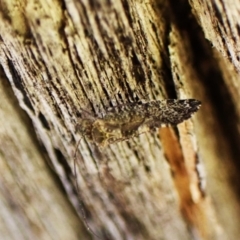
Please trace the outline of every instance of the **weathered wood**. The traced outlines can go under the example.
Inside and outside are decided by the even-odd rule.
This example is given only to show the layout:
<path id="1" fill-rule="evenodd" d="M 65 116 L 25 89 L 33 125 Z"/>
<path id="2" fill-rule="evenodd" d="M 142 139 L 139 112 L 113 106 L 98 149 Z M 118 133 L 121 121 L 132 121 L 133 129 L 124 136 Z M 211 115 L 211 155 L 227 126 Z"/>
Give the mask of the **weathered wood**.
<path id="1" fill-rule="evenodd" d="M 26 222 L 32 219 L 31 211 L 39 212 L 38 219 L 46 227 L 49 223 L 49 219 L 41 215 L 40 209 L 50 206 L 49 217 L 54 223 L 51 230 L 38 227 L 41 234 L 36 235 L 35 225 L 30 227 L 25 225 L 18 228 L 18 239 L 26 239 L 31 234 L 40 239 L 81 239 L 79 227 L 71 227 L 80 224 L 71 210 L 71 205 L 67 206 L 60 195 L 57 183 L 54 187 L 45 165 L 43 170 L 43 157 L 38 152 L 37 143 L 21 140 L 14 129 L 27 131 L 29 124 L 26 117 L 22 119 L 19 109 L 12 112 L 4 111 L 4 106 L 12 103 L 13 93 L 17 97 L 18 103 L 31 119 L 38 137 L 44 147 L 54 169 L 62 183 L 68 198 L 81 218 L 85 220 L 95 234 L 104 239 L 234 239 L 240 238 L 237 186 L 239 182 L 238 171 L 234 162 L 239 156 L 235 146 L 239 139 L 238 125 L 240 113 L 237 101 L 239 92 L 239 76 L 222 57 L 211 49 L 199 27 L 195 18 L 200 19 L 201 26 L 207 38 L 220 50 L 211 31 L 215 31 L 214 21 L 206 23 L 207 16 L 213 16 L 205 2 L 191 1 L 192 8 L 186 3 L 182 3 L 180 11 L 174 2 L 162 1 L 66 1 L 62 3 L 53 1 L 26 2 L 2 0 L 0 15 L 0 64 L 14 92 L 7 95 L 5 103 L 1 105 L 1 129 L 11 129 L 11 132 L 3 131 L 1 143 L 1 150 L 4 156 L 1 161 L 3 181 L 7 182 L 4 189 L 18 200 L 15 205 L 23 204 L 22 195 L 26 196 L 29 190 L 29 210 L 21 213 Z M 158 133 L 145 133 L 126 142 L 120 142 L 101 149 L 89 142 L 80 134 L 77 127 L 80 119 L 86 114 L 99 117 L 111 107 L 142 99 L 146 101 L 165 98 L 195 98 L 201 100 L 203 104 L 201 110 L 190 120 L 173 129 L 160 129 Z M 16 239 L 15 230 L 18 221 L 13 218 L 12 223 L 2 225 L 1 238 L 8 239 Z M 79 193 L 75 187 L 74 167 L 74 150 L 79 139 L 81 139 L 76 158 Z M 1 217 L 15 215 L 5 203 L 0 211 Z M 45 185 L 49 198 L 38 199 L 42 196 L 40 191 Z M 11 174 L 18 176 L 13 182 L 4 180 Z M 23 168 L 22 173 L 27 178 L 21 178 L 16 162 Z M 11 200 L 3 192 L 1 196 L 3 203 Z M 233 64 L 238 70 L 237 58 L 231 57 Z M 32 173 L 31 169 L 41 173 L 39 182 L 37 175 Z M 12 144 L 11 151 L 5 147 L 6 143 Z M 222 32 L 213 32 L 220 39 Z M 205 166 L 207 177 L 201 173 Z M 2 95 L 6 91 L 6 86 L 2 86 Z M 235 55 L 237 51 L 237 43 L 234 42 Z M 226 92 L 229 100 L 230 104 L 226 104 Z M 221 116 L 222 105 L 226 112 Z M 235 181 L 235 185 L 229 181 L 230 177 Z M 32 189 L 32 182 L 38 191 Z M 226 11 L 231 19 L 231 11 Z M 59 205 L 57 213 L 53 209 Z M 33 159 L 39 161 L 35 166 Z M 207 180 L 207 189 L 203 184 Z M 82 216 L 83 207 L 86 213 Z M 54 235 L 55 228 L 59 231 Z M 234 76 L 230 82 L 229 76 Z"/>
<path id="2" fill-rule="evenodd" d="M 32 124 L 30 120 L 19 106 L 8 81 L 4 76 L 1 68 L 0 77 L 0 94 L 1 98 L 0 105 L 0 165 L 0 223 L 0 238 L 5 240 L 12 239 L 30 239 L 63 239 L 90 239 L 73 210 L 63 194 L 64 192 L 51 173 L 49 166 L 45 161 L 46 155 L 38 145 Z"/>

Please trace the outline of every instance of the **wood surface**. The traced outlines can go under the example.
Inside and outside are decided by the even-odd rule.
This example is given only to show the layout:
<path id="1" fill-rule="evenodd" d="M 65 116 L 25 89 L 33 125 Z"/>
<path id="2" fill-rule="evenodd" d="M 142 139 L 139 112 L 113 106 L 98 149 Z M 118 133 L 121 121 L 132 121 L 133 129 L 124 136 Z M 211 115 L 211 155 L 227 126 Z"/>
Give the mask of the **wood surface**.
<path id="1" fill-rule="evenodd" d="M 239 177 L 240 133 L 239 22 L 240 3 L 235 0 L 212 1 L 112 0 L 91 0 L 41 1 L 0 0 L 0 208 L 0 238 L 6 240 L 47 239 L 99 239 L 176 240 L 201 239 L 232 240 L 240 238 Z M 175 127 L 161 128 L 100 149 L 79 133 L 79 121 L 87 114 L 97 119 L 107 112 L 107 108 L 139 101 L 162 100 L 169 98 L 194 98 L 203 102 L 200 110 L 189 120 Z M 74 153 L 80 139 L 75 158 Z M 74 170 L 74 162 L 76 166 L 76 176 Z"/>

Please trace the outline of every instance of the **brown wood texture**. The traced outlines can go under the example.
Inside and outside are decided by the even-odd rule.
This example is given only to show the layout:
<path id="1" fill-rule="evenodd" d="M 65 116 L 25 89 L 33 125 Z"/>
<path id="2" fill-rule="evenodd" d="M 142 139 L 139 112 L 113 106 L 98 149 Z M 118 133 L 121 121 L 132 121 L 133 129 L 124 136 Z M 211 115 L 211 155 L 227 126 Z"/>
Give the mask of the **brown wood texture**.
<path id="1" fill-rule="evenodd" d="M 0 103 L 0 220 L 0 239 L 114 239 L 182 240 L 195 239 L 211 240 L 240 239 L 239 176 L 240 137 L 239 70 L 239 28 L 238 23 L 240 6 L 237 1 L 172 1 L 108 0 L 24 1 L 0 0 L 0 62 L 1 66 Z M 167 98 L 195 98 L 202 101 L 202 107 L 191 119 L 173 128 L 163 128 L 100 149 L 81 135 L 77 126 L 84 114 L 100 117 L 111 107 L 139 100 L 160 100 Z M 74 153 L 78 140 L 81 139 L 76 155 L 77 189 L 75 184 L 74 163 Z M 91 229 L 90 234 L 84 229 L 85 222 Z"/>

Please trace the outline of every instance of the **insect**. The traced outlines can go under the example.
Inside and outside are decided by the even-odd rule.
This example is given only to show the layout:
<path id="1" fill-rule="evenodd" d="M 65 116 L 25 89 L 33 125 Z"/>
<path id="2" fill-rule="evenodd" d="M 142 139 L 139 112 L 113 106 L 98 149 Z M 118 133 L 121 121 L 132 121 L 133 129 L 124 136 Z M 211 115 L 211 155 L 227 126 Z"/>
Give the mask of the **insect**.
<path id="1" fill-rule="evenodd" d="M 102 116 L 97 118 L 90 115 L 81 119 L 79 122 L 77 127 L 81 134 L 99 147 L 103 148 L 112 143 L 126 140 L 149 130 L 169 125 L 176 125 L 190 118 L 201 106 L 201 102 L 194 99 L 185 99 L 181 100 L 175 99 L 165 99 L 167 100 L 156 101 L 152 101 L 144 103 L 138 102 L 134 102 L 114 107 L 110 109 Z M 81 203 L 80 204 L 84 222 L 89 232 L 90 232 L 101 240 L 102 238 L 93 232 L 87 222 L 86 215 Z M 79 191 L 77 182 L 76 161 L 76 156 L 78 147 L 81 141 L 79 140 L 76 147 L 74 157 L 74 172 L 76 183 L 78 193 Z"/>
<path id="2" fill-rule="evenodd" d="M 126 140 L 149 130 L 169 125 L 176 125 L 190 118 L 192 114 L 196 112 L 201 107 L 201 102 L 194 99 L 185 99 L 181 100 L 175 99 L 165 99 L 167 100 L 145 102 L 147 103 L 135 102 L 129 103 L 125 105 L 121 105 L 110 109 L 101 117 L 97 118 L 91 117 L 84 118 L 80 120 L 78 127 L 82 135 L 86 137 L 90 141 L 102 148 L 112 143 Z"/>

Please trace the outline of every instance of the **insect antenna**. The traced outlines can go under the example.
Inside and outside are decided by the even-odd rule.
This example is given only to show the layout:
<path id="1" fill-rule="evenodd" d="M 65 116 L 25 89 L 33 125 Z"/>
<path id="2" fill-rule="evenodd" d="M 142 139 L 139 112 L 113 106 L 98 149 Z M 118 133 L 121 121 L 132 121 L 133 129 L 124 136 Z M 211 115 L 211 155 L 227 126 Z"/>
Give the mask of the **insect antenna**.
<path id="1" fill-rule="evenodd" d="M 103 240 L 102 238 L 93 231 L 89 225 L 87 220 L 86 213 L 83 206 L 82 199 L 80 197 L 80 191 L 77 179 L 77 171 L 76 167 L 77 157 L 77 151 L 79 146 L 82 139 L 83 138 L 80 138 L 77 143 L 74 154 L 74 159 L 73 157 L 74 163 L 74 176 L 76 188 L 77 193 L 79 201 L 79 205 L 83 221 L 85 226 L 90 233 L 96 237 Z"/>

